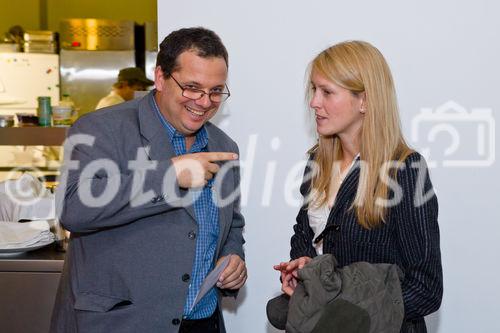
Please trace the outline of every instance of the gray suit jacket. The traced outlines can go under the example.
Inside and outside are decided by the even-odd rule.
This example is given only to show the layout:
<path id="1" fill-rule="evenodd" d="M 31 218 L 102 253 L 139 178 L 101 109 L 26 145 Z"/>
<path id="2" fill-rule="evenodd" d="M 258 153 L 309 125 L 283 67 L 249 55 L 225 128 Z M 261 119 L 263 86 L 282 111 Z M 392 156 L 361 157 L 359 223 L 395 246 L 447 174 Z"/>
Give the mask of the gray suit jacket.
<path id="1" fill-rule="evenodd" d="M 141 99 L 102 109 L 80 118 L 71 129 L 65 147 L 66 157 L 79 162 L 78 170 L 66 160 L 61 177 L 61 183 L 56 193 L 57 207 L 62 225 L 72 232 L 52 319 L 50 332 L 177 332 L 182 315 L 195 253 L 197 227 L 193 206 L 181 207 L 179 196 L 188 193 L 178 188 L 173 174 L 165 176 L 171 165 L 171 158 L 175 155 L 165 130 L 151 106 L 148 95 Z M 244 223 L 239 204 L 239 167 L 228 168 L 220 186 L 216 188 L 221 199 L 235 193 L 236 199 L 218 210 L 220 231 L 215 259 L 228 254 L 236 254 L 244 259 L 242 230 Z M 238 152 L 237 144 L 213 124 L 207 123 L 208 151 Z M 116 195 L 102 207 L 91 207 L 80 199 L 79 192 L 91 191 L 94 197 L 116 190 Z M 138 154 L 144 159 L 141 173 L 131 171 L 129 162 L 137 159 Z M 88 134 L 96 138 L 92 145 L 77 143 L 83 137 L 76 134 Z M 96 169 L 111 162 L 118 167 L 107 173 Z M 97 173 L 89 176 L 81 172 L 87 167 L 89 171 L 93 165 Z M 137 190 L 138 179 L 143 181 L 143 187 Z M 154 171 L 145 169 L 155 163 Z M 105 195 L 97 203 L 107 201 Z"/>

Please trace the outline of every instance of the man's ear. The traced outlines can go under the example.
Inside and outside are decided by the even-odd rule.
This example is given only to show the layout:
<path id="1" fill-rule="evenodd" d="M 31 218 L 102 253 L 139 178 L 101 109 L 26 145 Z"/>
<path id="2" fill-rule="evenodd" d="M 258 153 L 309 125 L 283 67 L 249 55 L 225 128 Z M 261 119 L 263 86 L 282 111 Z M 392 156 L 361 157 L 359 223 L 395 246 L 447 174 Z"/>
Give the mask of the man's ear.
<path id="1" fill-rule="evenodd" d="M 156 90 L 161 91 L 165 89 L 165 77 L 163 71 L 160 66 L 156 66 L 155 71 L 155 84 Z"/>

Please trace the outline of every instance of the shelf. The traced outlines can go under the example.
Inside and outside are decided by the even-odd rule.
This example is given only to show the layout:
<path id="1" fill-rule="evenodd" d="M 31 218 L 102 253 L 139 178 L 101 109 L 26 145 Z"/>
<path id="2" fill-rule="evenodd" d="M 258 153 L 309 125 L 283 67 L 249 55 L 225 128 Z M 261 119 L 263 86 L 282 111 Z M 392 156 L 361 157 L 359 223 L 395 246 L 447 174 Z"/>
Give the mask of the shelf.
<path id="1" fill-rule="evenodd" d="M 14 254 L 0 254 L 0 272 L 20 272 L 24 271 L 39 272 L 61 272 L 64 261 L 65 253 L 61 252 L 56 243 L 54 243 L 41 249 L 33 251 Z"/>
<path id="2" fill-rule="evenodd" d="M 49 172 L 56 172 L 60 170 L 60 166 L 56 167 L 39 166 L 33 165 L 35 166 L 0 166 L 0 172 L 9 172 L 14 170 L 14 169 L 19 172 L 30 172 L 34 171 Z"/>
<path id="3" fill-rule="evenodd" d="M 35 146 L 39 145 L 44 146 L 58 146 L 62 145 L 66 137 L 69 127 L 8 127 L 6 128 L 0 128 L 0 146 L 10 146 L 14 145 L 29 146 Z"/>

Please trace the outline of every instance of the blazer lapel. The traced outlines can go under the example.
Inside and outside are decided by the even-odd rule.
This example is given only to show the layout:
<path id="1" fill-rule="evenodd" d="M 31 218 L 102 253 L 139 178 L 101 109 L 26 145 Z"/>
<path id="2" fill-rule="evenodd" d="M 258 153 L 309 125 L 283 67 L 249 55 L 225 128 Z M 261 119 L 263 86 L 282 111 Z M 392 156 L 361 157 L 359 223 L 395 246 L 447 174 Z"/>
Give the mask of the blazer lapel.
<path id="1" fill-rule="evenodd" d="M 153 96 L 155 91 L 151 91 L 146 97 L 142 99 L 139 110 L 139 123 L 141 136 L 143 137 L 143 144 L 150 159 L 151 160 L 166 160 L 175 156 L 174 150 L 168 139 L 168 136 L 151 103 L 152 103 L 151 98 L 155 97 Z"/>

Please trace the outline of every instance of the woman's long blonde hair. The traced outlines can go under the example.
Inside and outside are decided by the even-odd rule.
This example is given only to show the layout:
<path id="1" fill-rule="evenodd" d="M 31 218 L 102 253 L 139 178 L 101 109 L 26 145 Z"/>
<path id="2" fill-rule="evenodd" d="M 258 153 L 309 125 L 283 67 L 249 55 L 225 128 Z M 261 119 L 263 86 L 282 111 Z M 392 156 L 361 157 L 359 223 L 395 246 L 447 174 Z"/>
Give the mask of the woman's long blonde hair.
<path id="1" fill-rule="evenodd" d="M 360 135 L 360 173 L 357 191 L 352 208 L 355 207 L 358 220 L 363 227 L 370 229 L 379 225 L 384 221 L 387 212 L 386 205 L 381 205 L 379 199 L 388 199 L 389 190 L 387 184 L 380 179 L 380 171 L 392 161 L 402 162 L 412 151 L 405 142 L 401 130 L 396 95 L 392 76 L 388 65 L 380 51 L 369 43 L 361 41 L 347 41 L 332 46 L 321 52 L 312 62 L 310 67 L 307 97 L 311 98 L 311 83 L 310 76 L 314 72 L 357 95 L 364 92 L 365 96 L 365 113 Z M 329 193 L 333 175 L 335 171 L 334 165 L 338 165 L 342 158 L 342 150 L 339 138 L 335 136 L 320 136 L 317 144 L 310 151 L 314 156 L 317 168 L 313 176 L 311 184 L 311 193 Z M 325 204 L 328 200 L 327 195 L 322 195 L 319 204 Z"/>

